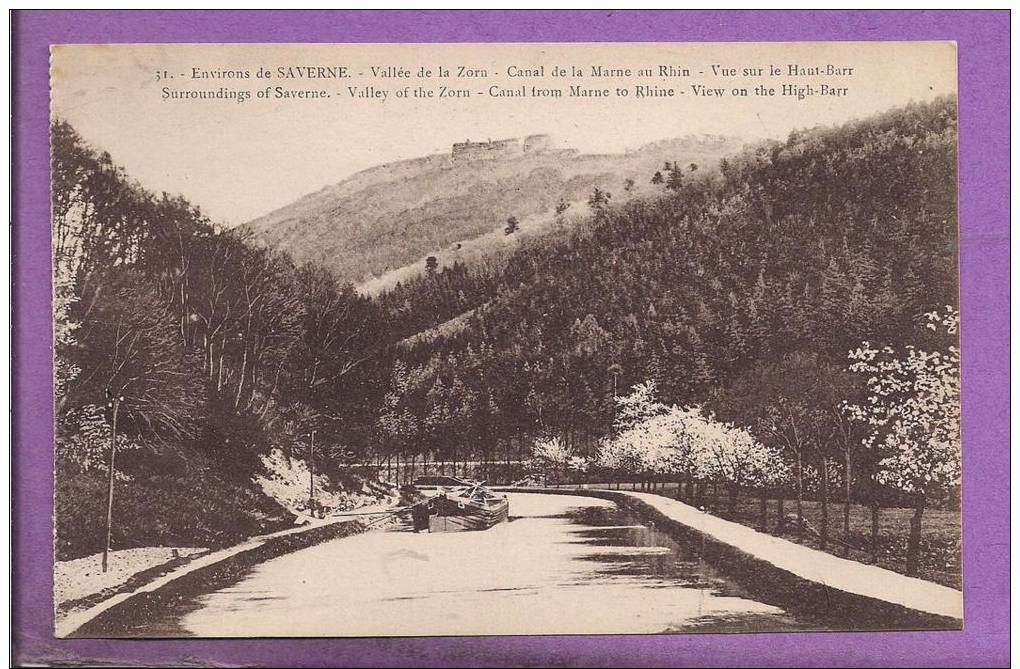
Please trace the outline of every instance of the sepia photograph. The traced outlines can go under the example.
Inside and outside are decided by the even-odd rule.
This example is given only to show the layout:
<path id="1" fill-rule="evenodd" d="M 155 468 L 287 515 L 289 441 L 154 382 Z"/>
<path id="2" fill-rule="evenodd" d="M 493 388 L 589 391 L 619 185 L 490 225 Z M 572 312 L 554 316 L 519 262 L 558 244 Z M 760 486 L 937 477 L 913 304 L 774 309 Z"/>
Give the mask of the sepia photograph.
<path id="1" fill-rule="evenodd" d="M 59 638 L 406 637 L 962 630 L 964 623 L 958 178 L 957 43 L 948 41 L 711 43 L 63 44 L 50 46 L 49 112 L 53 344 L 53 633 Z"/>

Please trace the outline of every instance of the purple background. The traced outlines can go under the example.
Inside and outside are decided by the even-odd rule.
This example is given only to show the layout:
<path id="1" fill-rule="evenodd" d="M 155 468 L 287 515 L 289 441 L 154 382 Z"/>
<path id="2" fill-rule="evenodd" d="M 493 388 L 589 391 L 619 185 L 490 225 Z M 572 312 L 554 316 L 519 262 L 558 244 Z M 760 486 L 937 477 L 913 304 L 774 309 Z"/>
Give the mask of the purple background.
<path id="1" fill-rule="evenodd" d="M 464 665 L 771 666 L 918 666 L 1005 666 L 1008 662 L 1009 610 L 1009 11 L 905 11 L 871 12 L 754 11 L 626 12 L 594 11 L 385 12 L 269 11 L 33 11 L 14 14 L 14 221 L 12 229 L 14 272 L 13 500 L 14 516 L 14 643 L 16 661 L 54 664 L 74 661 L 159 664 L 460 666 Z M 758 40 L 955 40 L 959 43 L 961 270 L 963 360 L 965 630 L 961 632 L 467 638 L 113 641 L 52 638 L 52 433 L 48 175 L 48 44 L 63 43 L 164 42 L 448 42 L 753 41 Z"/>

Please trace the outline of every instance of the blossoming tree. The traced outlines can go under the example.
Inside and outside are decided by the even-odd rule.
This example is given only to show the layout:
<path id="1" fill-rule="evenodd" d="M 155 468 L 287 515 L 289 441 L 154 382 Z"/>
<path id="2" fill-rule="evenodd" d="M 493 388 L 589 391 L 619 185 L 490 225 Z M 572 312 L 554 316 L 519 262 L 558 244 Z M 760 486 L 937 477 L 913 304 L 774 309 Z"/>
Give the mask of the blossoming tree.
<path id="1" fill-rule="evenodd" d="M 783 460 L 780 452 L 762 445 L 745 430 L 731 424 L 708 420 L 706 425 L 717 435 L 710 442 L 719 477 L 729 486 L 729 499 L 728 512 L 731 517 L 735 514 L 738 493 L 741 488 L 752 488 L 758 491 L 760 502 L 761 527 L 765 530 L 767 515 L 766 505 L 769 489 L 782 485 L 790 479 L 790 469 Z"/>
<path id="2" fill-rule="evenodd" d="M 927 350 L 908 345 L 901 352 L 888 347 L 878 348 L 867 342 L 849 354 L 851 370 L 867 377 L 868 393 L 865 402 L 848 407 L 855 419 L 867 425 L 866 446 L 880 451 L 878 480 L 913 496 L 915 504 L 908 544 L 907 569 L 909 574 L 917 574 L 922 519 L 927 501 L 942 497 L 959 486 L 961 473 L 960 392 L 960 353 L 957 341 L 960 313 L 948 305 L 943 311 L 927 313 L 926 328 L 938 338 L 953 342 Z"/>
<path id="3" fill-rule="evenodd" d="M 679 482 L 678 497 L 685 479 L 689 498 L 693 482 L 723 483 L 730 486 L 730 514 L 734 513 L 739 487 L 756 486 L 765 495 L 768 488 L 780 483 L 789 477 L 789 471 L 778 452 L 759 443 L 745 430 L 707 415 L 701 406 L 683 407 L 656 402 L 654 385 L 648 383 L 637 386 L 631 394 L 618 398 L 617 434 L 601 442 L 597 465 L 642 476 L 675 476 Z"/>
<path id="4" fill-rule="evenodd" d="M 569 467 L 573 456 L 565 441 L 558 436 L 549 438 L 539 439 L 533 445 L 530 464 L 531 468 L 542 472 L 547 475 L 551 471 L 554 476 L 557 481 Z"/>

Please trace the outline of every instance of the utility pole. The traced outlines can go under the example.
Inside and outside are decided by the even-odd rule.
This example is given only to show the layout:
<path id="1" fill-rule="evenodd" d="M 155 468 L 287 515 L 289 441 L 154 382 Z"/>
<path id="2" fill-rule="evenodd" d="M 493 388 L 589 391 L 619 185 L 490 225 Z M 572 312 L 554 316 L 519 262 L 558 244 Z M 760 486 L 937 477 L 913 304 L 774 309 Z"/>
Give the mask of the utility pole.
<path id="1" fill-rule="evenodd" d="M 112 516 L 115 474 L 115 464 L 117 429 L 117 420 L 120 403 L 124 400 L 124 396 L 115 396 L 108 387 L 105 391 L 108 408 L 112 409 L 111 440 L 108 477 L 108 492 L 106 526 L 106 537 L 102 559 L 102 570 L 105 574 L 108 570 L 108 557 L 111 545 L 112 529 Z"/>
<path id="2" fill-rule="evenodd" d="M 312 430 L 310 434 L 309 459 L 309 469 L 310 473 L 309 488 L 309 510 L 314 516 L 315 502 L 315 485 L 314 481 L 315 469 L 314 459 L 315 437 L 316 430 Z"/>
<path id="3" fill-rule="evenodd" d="M 614 399 L 617 397 L 617 379 L 618 375 L 622 373 L 623 369 L 618 363 L 614 363 L 609 366 L 608 371 L 612 376 L 612 395 Z"/>

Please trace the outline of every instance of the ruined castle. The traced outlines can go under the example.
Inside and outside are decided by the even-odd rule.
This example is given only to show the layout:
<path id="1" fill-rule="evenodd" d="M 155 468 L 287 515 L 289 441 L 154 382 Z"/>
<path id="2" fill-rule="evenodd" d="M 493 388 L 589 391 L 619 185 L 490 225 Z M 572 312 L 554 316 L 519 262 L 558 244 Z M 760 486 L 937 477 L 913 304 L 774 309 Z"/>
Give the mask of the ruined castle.
<path id="1" fill-rule="evenodd" d="M 536 134 L 525 137 L 523 141 L 519 138 L 512 138 L 479 142 L 466 141 L 461 143 L 453 143 L 451 152 L 452 158 L 456 161 L 499 158 L 520 155 L 527 153 L 538 153 L 551 150 L 553 146 L 552 136 L 543 134 Z"/>

